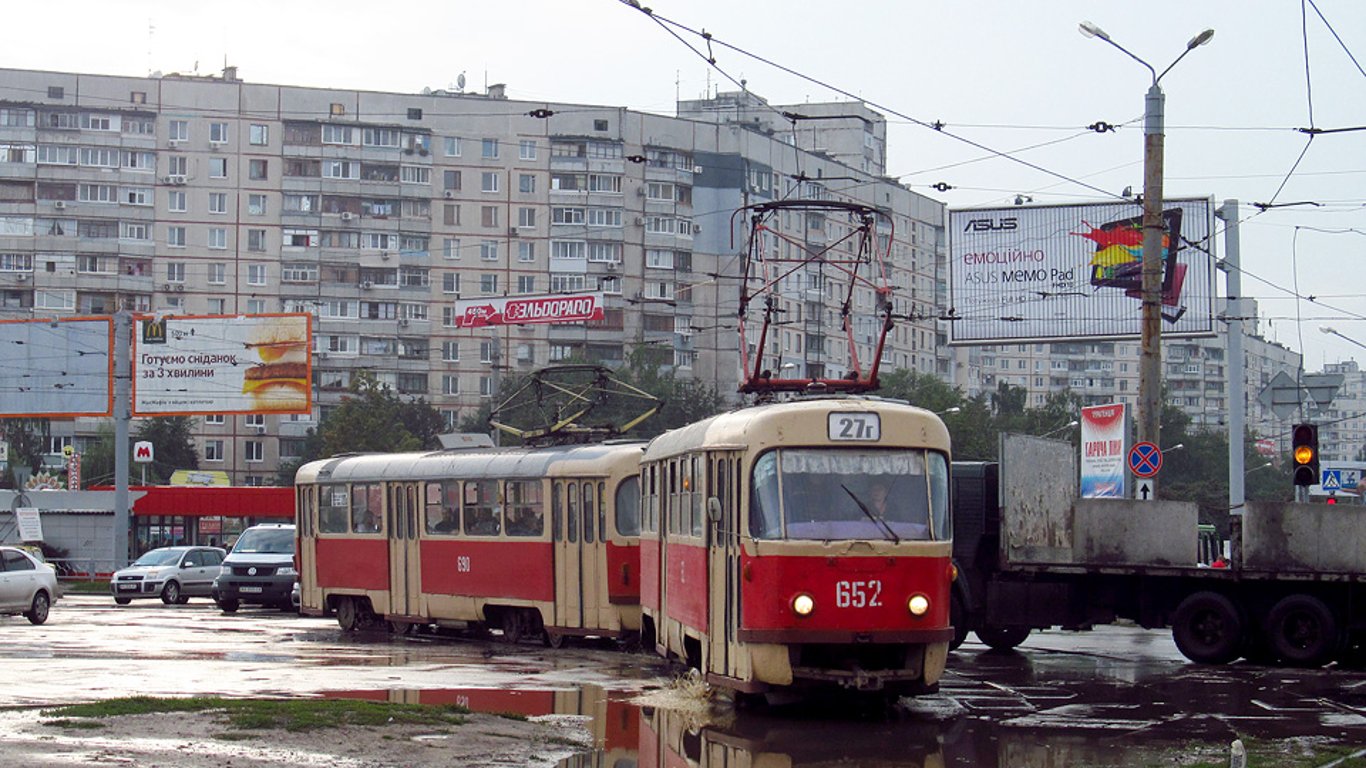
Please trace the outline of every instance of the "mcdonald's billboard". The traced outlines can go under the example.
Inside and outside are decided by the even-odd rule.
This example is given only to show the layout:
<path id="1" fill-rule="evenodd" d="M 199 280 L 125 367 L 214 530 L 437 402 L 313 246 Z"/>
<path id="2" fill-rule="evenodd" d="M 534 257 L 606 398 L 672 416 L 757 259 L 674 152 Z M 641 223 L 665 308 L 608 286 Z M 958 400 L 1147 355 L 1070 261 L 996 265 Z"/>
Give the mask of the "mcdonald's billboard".
<path id="1" fill-rule="evenodd" d="M 140 416 L 246 413 L 311 413 L 311 316 L 307 314 L 238 315 L 135 317 L 133 380 L 133 413 Z"/>

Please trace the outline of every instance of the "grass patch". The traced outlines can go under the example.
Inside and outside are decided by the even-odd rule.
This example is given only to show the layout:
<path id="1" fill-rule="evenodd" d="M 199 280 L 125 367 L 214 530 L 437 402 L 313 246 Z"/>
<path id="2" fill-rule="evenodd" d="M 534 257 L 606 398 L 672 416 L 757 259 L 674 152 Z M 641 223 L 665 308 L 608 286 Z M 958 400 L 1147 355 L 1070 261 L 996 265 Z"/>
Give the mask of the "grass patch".
<path id="1" fill-rule="evenodd" d="M 1366 768 L 1366 756 L 1345 759 L 1360 750 L 1361 746 L 1349 746 L 1312 739 L 1291 739 L 1283 741 L 1266 741 L 1257 739 L 1243 738 L 1247 753 L 1247 765 L 1259 768 L 1315 768 L 1339 759 L 1343 759 L 1335 768 Z M 1207 759 L 1185 764 L 1185 768 L 1227 768 L 1229 763 L 1227 745 L 1219 749 L 1225 756 L 1211 760 Z M 1160 763 L 1151 763 L 1152 767 L 1172 765 L 1168 760 Z M 1205 756 L 1215 751 L 1212 747 L 1200 750 Z"/>
<path id="2" fill-rule="evenodd" d="M 59 587 L 62 594 L 84 594 L 111 595 L 109 581 L 75 580 L 69 581 L 61 579 Z"/>
<path id="3" fill-rule="evenodd" d="M 272 730 L 303 731 L 350 726 L 423 725 L 460 725 L 466 722 L 467 708 L 453 705 L 430 706 L 337 699 L 308 699 L 286 700 L 227 699 L 219 697 L 159 698 L 140 696 L 59 707 L 42 711 L 42 715 L 51 717 L 99 719 L 135 715 L 198 712 L 220 712 L 226 716 L 229 727 L 241 730 Z"/>

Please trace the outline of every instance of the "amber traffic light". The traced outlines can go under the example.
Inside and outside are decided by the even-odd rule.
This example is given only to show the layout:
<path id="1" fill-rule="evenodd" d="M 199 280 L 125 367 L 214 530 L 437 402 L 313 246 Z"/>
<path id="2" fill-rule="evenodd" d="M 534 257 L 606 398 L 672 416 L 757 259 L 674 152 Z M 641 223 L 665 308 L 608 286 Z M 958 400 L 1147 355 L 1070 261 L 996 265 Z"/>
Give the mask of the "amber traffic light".
<path id="1" fill-rule="evenodd" d="M 1295 486 L 1310 486 L 1318 484 L 1320 475 L 1317 425 L 1310 424 L 1298 424 L 1293 427 L 1292 440 L 1293 479 Z"/>

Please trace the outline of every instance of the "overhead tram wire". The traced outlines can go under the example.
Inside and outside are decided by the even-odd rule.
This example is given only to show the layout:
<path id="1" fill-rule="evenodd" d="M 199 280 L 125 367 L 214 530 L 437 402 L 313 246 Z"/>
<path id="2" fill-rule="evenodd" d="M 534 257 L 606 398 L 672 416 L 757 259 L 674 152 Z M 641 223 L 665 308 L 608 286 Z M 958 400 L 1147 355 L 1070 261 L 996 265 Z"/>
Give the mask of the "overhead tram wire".
<path id="1" fill-rule="evenodd" d="M 712 43 L 853 100 L 862 102 L 881 111 L 894 115 L 915 125 L 932 130 L 954 140 L 1012 162 L 1097 193 L 1104 197 L 1124 199 L 1120 195 L 1062 174 L 946 130 L 943 123 L 921 120 L 878 102 L 862 98 L 856 94 L 721 40 L 710 33 L 699 31 L 655 13 L 650 9 L 641 6 L 638 0 L 618 0 L 623 4 L 645 14 L 691 50 L 709 63 L 725 77 L 738 85 L 738 81 L 718 65 L 713 57 L 705 56 L 669 27 L 674 27 L 707 41 L 709 50 Z"/>

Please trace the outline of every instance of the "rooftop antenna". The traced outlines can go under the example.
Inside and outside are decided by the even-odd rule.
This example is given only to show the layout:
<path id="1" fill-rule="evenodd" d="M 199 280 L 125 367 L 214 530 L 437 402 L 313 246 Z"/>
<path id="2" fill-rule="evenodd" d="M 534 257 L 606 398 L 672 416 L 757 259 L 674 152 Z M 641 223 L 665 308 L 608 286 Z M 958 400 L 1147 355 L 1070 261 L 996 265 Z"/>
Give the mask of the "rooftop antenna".
<path id="1" fill-rule="evenodd" d="M 153 41 L 155 28 L 153 24 L 153 20 L 149 17 L 148 22 L 148 37 L 147 60 L 147 69 L 150 75 L 152 71 Z"/>

